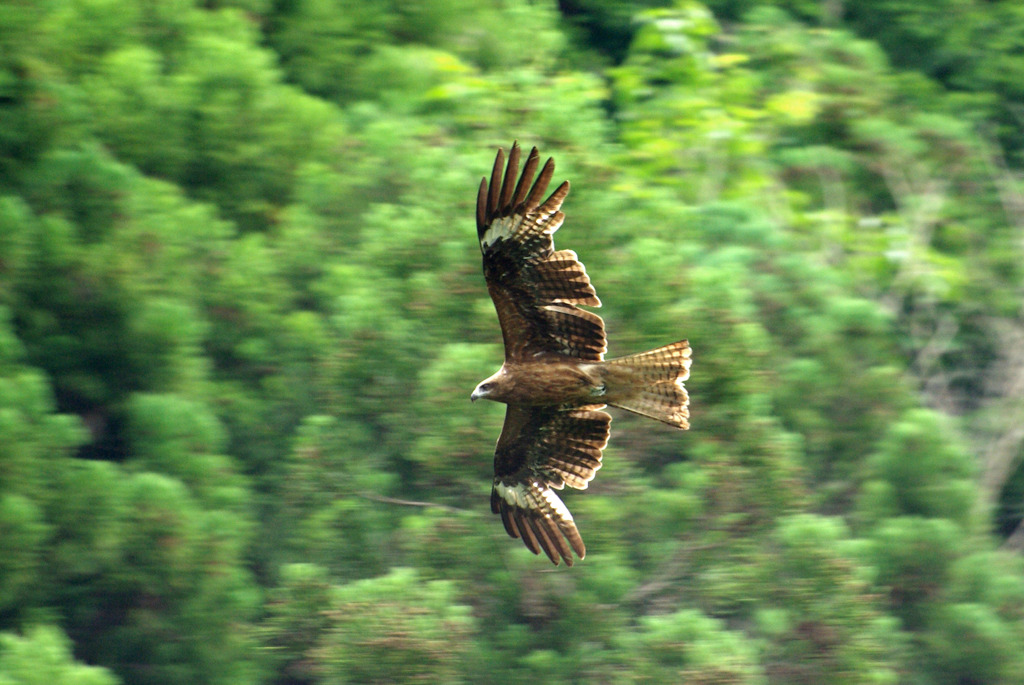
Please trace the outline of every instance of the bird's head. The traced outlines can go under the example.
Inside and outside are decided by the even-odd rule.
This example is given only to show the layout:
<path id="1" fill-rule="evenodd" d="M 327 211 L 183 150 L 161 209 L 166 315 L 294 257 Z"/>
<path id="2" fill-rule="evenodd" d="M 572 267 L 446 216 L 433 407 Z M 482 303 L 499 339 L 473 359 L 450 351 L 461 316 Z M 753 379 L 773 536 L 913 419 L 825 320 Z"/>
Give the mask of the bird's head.
<path id="1" fill-rule="evenodd" d="M 486 399 L 499 400 L 498 395 L 500 394 L 501 380 L 504 371 L 500 369 L 497 373 L 479 383 L 471 394 L 470 399 L 474 402 L 479 399 Z"/>

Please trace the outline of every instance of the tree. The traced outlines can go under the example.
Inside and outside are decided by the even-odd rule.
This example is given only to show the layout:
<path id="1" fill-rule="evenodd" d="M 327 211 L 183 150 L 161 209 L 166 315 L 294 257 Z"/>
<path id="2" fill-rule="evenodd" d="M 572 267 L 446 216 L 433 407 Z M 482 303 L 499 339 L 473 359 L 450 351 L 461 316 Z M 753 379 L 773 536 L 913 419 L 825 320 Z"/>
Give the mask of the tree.
<path id="1" fill-rule="evenodd" d="M 324 683 L 337 684 L 356 682 L 395 682 L 415 680 L 458 683 L 462 681 L 466 660 L 472 658 L 472 638 L 476 626 L 466 607 L 457 604 L 453 586 L 441 581 L 421 582 L 413 570 L 397 569 L 384 576 L 360 581 L 335 588 L 325 609 L 328 625 L 319 644 L 314 671 L 320 674 Z"/>
<path id="2" fill-rule="evenodd" d="M 57 627 L 38 625 L 27 630 L 24 636 L 8 633 L 0 633 L 0 682 L 4 685 L 44 685 L 57 682 L 69 685 L 116 685 L 120 682 L 111 672 L 104 668 L 84 665 L 75 661 L 71 651 L 71 642 Z"/>

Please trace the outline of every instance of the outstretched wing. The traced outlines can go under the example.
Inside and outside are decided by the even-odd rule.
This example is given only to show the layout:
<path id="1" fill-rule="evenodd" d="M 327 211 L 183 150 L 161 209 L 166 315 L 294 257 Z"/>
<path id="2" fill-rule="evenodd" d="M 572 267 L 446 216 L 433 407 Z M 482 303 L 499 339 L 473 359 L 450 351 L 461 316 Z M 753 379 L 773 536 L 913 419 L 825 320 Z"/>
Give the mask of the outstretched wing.
<path id="1" fill-rule="evenodd" d="M 550 353 L 566 355 L 589 361 L 601 360 L 606 349 L 604 326 L 600 317 L 577 306 L 582 305 L 597 307 L 601 304 L 583 266 L 571 250 L 554 251 L 552 235 L 562 224 L 565 215 L 559 210 L 570 188 L 565 181 L 545 200 L 540 202 L 554 172 L 554 161 L 549 158 L 531 187 L 539 162 L 537 148 L 531 150 L 521 176 L 516 183 L 521 150 L 516 142 L 510 151 L 507 168 L 503 170 L 505 160 L 504 151 L 499 148 L 489 185 L 486 178 L 482 180 L 477 201 L 477 227 L 483 258 L 484 275 L 497 311 L 505 345 L 506 359 L 519 360 Z"/>
<path id="2" fill-rule="evenodd" d="M 500 514 L 508 535 L 522 540 L 535 555 L 542 550 L 556 566 L 562 558 L 570 567 L 573 563 L 573 550 L 582 560 L 586 549 L 569 510 L 553 490 L 568 486 L 584 490 L 601 465 L 602 453 L 609 436 L 610 415 L 600 410 L 604 405 L 567 409 L 555 407 L 527 407 L 509 404 L 502 432 L 497 444 L 494 463 L 495 473 L 491 497 L 492 513 Z"/>

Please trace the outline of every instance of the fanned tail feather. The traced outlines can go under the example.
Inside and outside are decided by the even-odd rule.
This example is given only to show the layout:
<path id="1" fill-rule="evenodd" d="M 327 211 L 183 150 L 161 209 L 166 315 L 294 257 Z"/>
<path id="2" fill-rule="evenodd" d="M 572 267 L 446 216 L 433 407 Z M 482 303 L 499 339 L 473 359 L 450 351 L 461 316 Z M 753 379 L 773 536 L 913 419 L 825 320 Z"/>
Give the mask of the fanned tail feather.
<path id="1" fill-rule="evenodd" d="M 602 399 L 609 404 L 634 413 L 658 420 L 682 429 L 689 428 L 688 394 L 683 384 L 688 378 L 691 361 L 691 350 L 686 340 L 645 352 L 611 360 L 605 362 L 606 394 Z"/>

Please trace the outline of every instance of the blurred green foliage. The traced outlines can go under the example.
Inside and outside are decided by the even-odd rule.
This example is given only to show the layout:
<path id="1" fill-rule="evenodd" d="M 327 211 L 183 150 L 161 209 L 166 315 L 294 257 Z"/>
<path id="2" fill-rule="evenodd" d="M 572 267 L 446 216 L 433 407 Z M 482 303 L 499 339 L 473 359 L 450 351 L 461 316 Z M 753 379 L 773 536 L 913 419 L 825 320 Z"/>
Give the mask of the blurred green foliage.
<path id="1" fill-rule="evenodd" d="M 52 626 L 32 626 L 27 629 L 24 637 L 8 634 L 0 635 L 0 682 L 4 685 L 47 685 L 55 682 L 70 685 L 115 685 L 120 681 L 105 668 L 76 664 L 72 658 L 70 641 L 59 629 Z"/>
<path id="2" fill-rule="evenodd" d="M 447 1 L 194 0 L 15 0 L 0 10 L 0 684 L 351 683 L 1018 683 L 1024 681 L 1024 430 L 1024 216 L 1020 106 L 1024 17 L 1017 3 L 950 0 L 941 3 L 669 0 Z M 614 356 L 686 336 L 695 349 L 689 434 L 618 414 L 602 471 L 585 495 L 566 494 L 589 547 L 586 562 L 556 571 L 511 541 L 487 509 L 492 449 L 503 419 L 501 406 L 468 406 L 469 390 L 501 362 L 500 333 L 484 286 L 471 224 L 476 186 L 498 147 L 518 139 L 558 158 L 556 177 L 573 180 L 560 246 L 577 250 L 600 291 Z"/>

